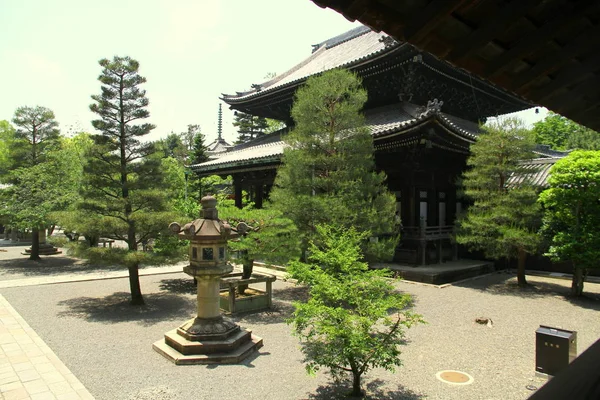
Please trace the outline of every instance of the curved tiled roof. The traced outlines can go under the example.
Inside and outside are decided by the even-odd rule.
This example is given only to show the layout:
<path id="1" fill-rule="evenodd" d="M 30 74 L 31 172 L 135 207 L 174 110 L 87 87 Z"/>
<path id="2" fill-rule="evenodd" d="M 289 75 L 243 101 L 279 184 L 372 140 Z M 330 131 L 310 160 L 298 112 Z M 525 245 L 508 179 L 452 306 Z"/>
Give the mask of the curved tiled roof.
<path id="1" fill-rule="evenodd" d="M 380 140 L 394 134 L 399 134 L 429 120 L 435 119 L 447 130 L 454 135 L 460 137 L 467 142 L 473 142 L 479 131 L 477 124 L 443 113 L 424 110 L 416 105 L 404 102 L 377 108 L 368 111 L 365 116 L 366 124 L 375 140 Z M 213 171 L 243 165 L 261 164 L 279 161 L 286 145 L 281 139 L 281 131 L 256 140 L 255 144 L 247 143 L 217 156 L 218 158 L 190 167 L 197 171 Z"/>
<path id="2" fill-rule="evenodd" d="M 521 165 L 523 172 L 517 175 L 513 175 L 508 179 L 507 184 L 508 187 L 512 187 L 517 186 L 523 183 L 527 183 L 539 187 L 547 187 L 551 169 L 557 161 L 563 157 L 559 157 L 557 158 L 538 158 L 525 161 Z"/>
<path id="3" fill-rule="evenodd" d="M 240 92 L 236 95 L 223 94 L 222 99 L 230 103 L 247 99 L 281 88 L 293 85 L 302 81 L 308 77 L 332 69 L 349 67 L 364 60 L 369 59 L 378 54 L 393 50 L 399 45 L 386 46 L 380 39 L 387 35 L 375 32 L 369 28 L 362 26 L 318 44 L 310 57 L 286 72 L 269 81 L 265 82 L 258 88 L 244 92 Z"/>

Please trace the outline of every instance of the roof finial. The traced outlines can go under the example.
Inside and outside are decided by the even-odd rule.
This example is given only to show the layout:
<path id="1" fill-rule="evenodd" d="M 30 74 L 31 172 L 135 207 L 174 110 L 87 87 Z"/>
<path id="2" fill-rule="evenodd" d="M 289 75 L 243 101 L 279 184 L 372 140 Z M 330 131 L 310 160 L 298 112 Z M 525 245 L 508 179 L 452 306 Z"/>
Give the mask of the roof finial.
<path id="1" fill-rule="evenodd" d="M 221 141 L 222 139 L 222 105 L 223 104 L 219 103 L 218 120 L 218 141 Z"/>

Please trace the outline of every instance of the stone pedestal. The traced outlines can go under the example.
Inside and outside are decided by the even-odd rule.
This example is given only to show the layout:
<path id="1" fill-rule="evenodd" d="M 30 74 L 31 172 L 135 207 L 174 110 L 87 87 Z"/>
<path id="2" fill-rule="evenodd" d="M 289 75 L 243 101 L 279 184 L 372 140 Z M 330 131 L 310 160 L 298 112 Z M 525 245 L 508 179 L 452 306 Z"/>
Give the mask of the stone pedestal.
<path id="1" fill-rule="evenodd" d="M 183 268 L 185 272 L 196 278 L 197 282 L 197 317 L 189 320 L 176 329 L 166 333 L 163 340 L 158 341 L 153 344 L 153 348 L 168 359 L 178 365 L 191 364 L 232 364 L 240 362 L 263 345 L 262 339 L 254 335 L 248 330 L 242 329 L 231 319 L 220 314 L 220 277 L 232 271 L 232 267 L 227 263 L 227 268 L 219 271 L 215 269 L 205 274 L 199 269 L 190 266 Z"/>
<path id="2" fill-rule="evenodd" d="M 39 255 L 53 255 L 63 253 L 59 249 L 50 244 L 46 242 L 46 230 L 42 228 L 39 232 Z M 22 253 L 27 255 L 31 254 L 31 247 L 27 249 Z"/>

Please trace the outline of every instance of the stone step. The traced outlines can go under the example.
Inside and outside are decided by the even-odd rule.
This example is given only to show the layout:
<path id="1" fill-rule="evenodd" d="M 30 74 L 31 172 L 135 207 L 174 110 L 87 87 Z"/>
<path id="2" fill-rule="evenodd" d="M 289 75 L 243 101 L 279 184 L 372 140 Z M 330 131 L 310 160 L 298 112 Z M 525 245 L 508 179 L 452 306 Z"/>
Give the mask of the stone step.
<path id="1" fill-rule="evenodd" d="M 236 364 L 242 361 L 255 351 L 263 346 L 263 339 L 252 334 L 250 340 L 245 343 L 234 350 L 230 352 L 190 355 L 184 355 L 169 345 L 163 340 L 158 341 L 153 344 L 153 349 L 177 365 L 212 364 Z"/>
<path id="2" fill-rule="evenodd" d="M 164 335 L 165 343 L 179 351 L 181 353 L 187 355 L 197 354 L 226 353 L 235 349 L 251 339 L 251 331 L 245 330 L 239 330 L 232 335 L 224 339 L 214 340 L 191 341 L 182 336 L 177 333 L 177 330 L 173 330 L 168 332 Z"/>

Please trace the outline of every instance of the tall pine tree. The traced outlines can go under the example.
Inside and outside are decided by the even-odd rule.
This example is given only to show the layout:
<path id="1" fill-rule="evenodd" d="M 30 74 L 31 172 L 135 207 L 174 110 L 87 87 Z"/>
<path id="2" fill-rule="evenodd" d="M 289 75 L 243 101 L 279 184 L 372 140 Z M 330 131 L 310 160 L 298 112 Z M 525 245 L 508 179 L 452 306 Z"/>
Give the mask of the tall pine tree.
<path id="1" fill-rule="evenodd" d="M 238 129 L 238 138 L 236 144 L 245 143 L 254 139 L 265 135 L 269 125 L 266 118 L 253 115 L 239 111 L 234 112 L 234 120 L 233 125 Z"/>
<path id="2" fill-rule="evenodd" d="M 154 143 L 142 143 L 139 139 L 156 127 L 152 124 L 138 122 L 149 117 L 147 93 L 141 87 L 147 80 L 138 73 L 139 63 L 129 57 L 115 57 L 111 60 L 103 59 L 98 62 L 103 69 L 98 79 L 101 83 L 101 94 L 91 96 L 94 101 L 90 108 L 99 118 L 91 123 L 102 134 L 92 136 L 94 144 L 86 171 L 87 179 L 84 208 L 103 216 L 112 233 L 109 237 L 126 241 L 130 252 L 136 252 L 139 244 L 149 239 L 159 229 L 160 221 L 157 213 L 163 211 L 165 202 L 159 187 L 162 179 L 160 168 L 160 157 L 152 157 L 154 150 Z M 128 263 L 132 304 L 144 304 L 140 288 L 137 262 Z"/>
<path id="3" fill-rule="evenodd" d="M 532 157 L 533 141 L 532 134 L 523 127 L 522 121 L 515 119 L 506 119 L 494 125 L 484 127 L 484 131 L 471 147 L 471 155 L 467 162 L 470 169 L 464 174 L 463 181 L 466 196 L 474 202 L 459 221 L 459 229 L 456 239 L 458 243 L 466 245 L 471 249 L 483 251 L 487 257 L 494 259 L 518 259 L 518 285 L 526 285 L 525 266 L 526 256 L 536 252 L 540 243 L 540 239 L 537 233 L 541 218 L 541 212 L 537 200 L 537 191 L 527 180 L 528 174 L 520 162 Z"/>
<path id="4" fill-rule="evenodd" d="M 284 151 L 283 164 L 278 171 L 274 188 L 270 196 L 274 206 L 295 222 L 302 236 L 304 251 L 315 233 L 316 225 L 330 223 L 347 228 L 354 226 L 359 231 L 369 231 L 374 236 L 394 231 L 395 200 L 384 185 L 385 174 L 375 172 L 373 139 L 360 111 L 367 100 L 367 92 L 362 88 L 360 78 L 345 70 L 333 70 L 316 77 L 309 78 L 305 85 L 297 91 L 291 114 L 296 124 L 294 129 L 284 140 L 290 146 Z M 371 241 L 364 243 L 365 254 L 370 258 L 391 258 L 398 239 Z"/>

